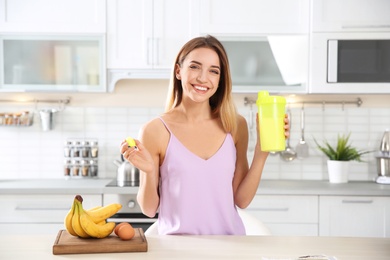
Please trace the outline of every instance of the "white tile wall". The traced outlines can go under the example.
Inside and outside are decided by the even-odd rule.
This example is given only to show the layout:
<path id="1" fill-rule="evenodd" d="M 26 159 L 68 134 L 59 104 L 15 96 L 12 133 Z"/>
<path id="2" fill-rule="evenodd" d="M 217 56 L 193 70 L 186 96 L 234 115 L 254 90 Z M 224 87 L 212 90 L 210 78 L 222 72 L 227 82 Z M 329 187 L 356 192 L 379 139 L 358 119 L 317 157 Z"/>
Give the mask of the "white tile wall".
<path id="1" fill-rule="evenodd" d="M 338 134 L 346 134 L 351 133 L 350 141 L 361 150 L 366 150 L 377 151 L 384 131 L 390 128 L 390 108 L 364 108 L 352 107 L 330 106 L 324 106 L 326 107 L 318 106 L 305 107 L 305 140 L 309 146 L 309 157 L 304 159 L 299 159 L 289 162 L 283 161 L 278 154 L 269 156 L 263 174 L 263 179 L 286 179 L 327 180 L 327 173 L 326 158 L 316 147 L 314 138 L 320 143 L 325 139 L 335 145 Z M 377 175 L 377 171 L 375 157 L 375 152 L 363 156 L 364 163 L 352 162 L 350 166 L 350 180 L 373 180 Z M 301 135 L 300 116 L 301 110 L 300 106 L 291 108 L 292 114 L 292 120 L 290 144 L 294 149 L 299 142 Z M 242 115 L 249 116 L 248 108 L 243 107 L 239 110 Z M 249 152 L 248 157 L 250 161 L 253 155 Z M 251 141 L 250 146 L 255 144 Z"/>
<path id="2" fill-rule="evenodd" d="M 53 130 L 48 132 L 41 131 L 40 120 L 36 113 L 34 117 L 35 123 L 30 127 L 14 127 L 0 126 L 0 179 L 55 178 L 63 178 L 63 149 L 64 141 L 69 138 L 97 138 L 99 142 L 99 177 L 108 178 L 116 176 L 116 167 L 112 161 L 120 158 L 119 149 L 120 142 L 127 136 L 137 136 L 139 129 L 144 123 L 162 113 L 163 107 L 147 108 L 143 107 L 87 107 L 68 107 L 64 110 L 55 114 L 55 126 Z M 390 108 L 369 108 L 347 107 L 343 108 L 335 106 L 329 107 L 314 106 L 305 108 L 306 116 L 305 139 L 309 145 L 309 158 L 287 162 L 281 160 L 278 154 L 269 156 L 263 174 L 263 179 L 301 179 L 320 180 L 327 179 L 326 159 L 315 147 L 314 138 L 320 141 L 326 139 L 331 142 L 335 142 L 338 132 L 342 134 L 351 132 L 351 140 L 359 149 L 377 150 L 385 128 L 390 128 Z M 375 152 L 364 157 L 365 163 L 352 162 L 350 173 L 350 180 L 371 180 L 376 177 L 376 169 Z M 292 123 L 290 144 L 295 148 L 299 141 L 300 135 L 300 107 L 292 107 Z M 23 107 L 1 107 L 2 112 L 14 112 L 23 110 Z M 249 107 L 241 106 L 238 111 L 248 119 L 249 115 Z M 251 139 L 248 153 L 248 157 L 251 162 L 254 141 Z M 254 125 L 249 136 L 255 136 L 255 127 Z"/>

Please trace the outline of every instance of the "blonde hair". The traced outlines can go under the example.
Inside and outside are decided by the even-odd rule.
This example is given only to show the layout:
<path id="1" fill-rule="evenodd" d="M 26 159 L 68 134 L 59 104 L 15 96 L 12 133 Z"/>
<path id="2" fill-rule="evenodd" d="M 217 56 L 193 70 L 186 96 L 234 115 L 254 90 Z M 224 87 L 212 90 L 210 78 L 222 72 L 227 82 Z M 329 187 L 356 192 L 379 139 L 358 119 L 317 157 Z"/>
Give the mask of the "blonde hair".
<path id="1" fill-rule="evenodd" d="M 235 137 L 237 130 L 237 112 L 233 102 L 231 93 L 232 91 L 232 85 L 230 69 L 227 55 L 222 43 L 212 36 L 208 35 L 207 36 L 194 38 L 186 43 L 181 49 L 176 57 L 174 66 L 175 67 L 177 63 L 181 67 L 183 62 L 190 52 L 198 48 L 209 48 L 215 51 L 218 55 L 220 61 L 221 71 L 219 85 L 215 94 L 210 98 L 209 102 L 213 115 L 220 118 L 224 131 L 231 134 Z M 168 93 L 165 110 L 167 112 L 176 107 L 181 103 L 183 93 L 181 81 L 176 78 L 174 67 L 173 69 L 171 75 Z"/>

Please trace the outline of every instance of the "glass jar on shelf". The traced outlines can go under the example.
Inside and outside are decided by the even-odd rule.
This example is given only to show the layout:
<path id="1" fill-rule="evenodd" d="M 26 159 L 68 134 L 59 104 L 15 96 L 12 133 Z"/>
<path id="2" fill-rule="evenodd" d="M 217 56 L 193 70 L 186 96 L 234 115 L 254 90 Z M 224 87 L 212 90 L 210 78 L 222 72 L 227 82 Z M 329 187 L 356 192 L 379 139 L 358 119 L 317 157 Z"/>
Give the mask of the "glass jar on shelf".
<path id="1" fill-rule="evenodd" d="M 73 160 L 72 163 L 72 177 L 79 177 L 80 175 L 80 164 L 79 160 Z"/>
<path id="2" fill-rule="evenodd" d="M 81 173 L 82 177 L 88 177 L 89 175 L 89 167 L 90 169 L 89 161 L 87 160 L 81 160 L 80 166 L 81 170 Z"/>
<path id="3" fill-rule="evenodd" d="M 13 125 L 13 115 L 8 113 L 4 115 L 4 124 L 7 125 Z"/>
<path id="4" fill-rule="evenodd" d="M 32 116 L 29 111 L 24 111 L 21 113 L 20 124 L 26 126 L 30 126 L 32 123 Z"/>
<path id="5" fill-rule="evenodd" d="M 73 144 L 72 149 L 72 157 L 78 158 L 79 156 L 80 158 L 81 148 L 81 142 L 77 140 L 75 140 L 74 142 L 73 140 L 72 146 Z"/>
<path id="6" fill-rule="evenodd" d="M 19 113 L 15 113 L 12 115 L 13 119 L 13 125 L 17 125 L 17 126 L 21 124 L 21 115 L 23 114 Z"/>
<path id="7" fill-rule="evenodd" d="M 89 166 L 90 173 L 90 177 L 97 177 L 98 173 L 98 161 L 96 160 L 90 160 L 90 168 Z"/>
<path id="8" fill-rule="evenodd" d="M 99 151 L 98 142 L 97 140 L 94 140 L 90 142 L 90 147 L 91 157 L 93 158 L 97 158 L 98 156 Z"/>
<path id="9" fill-rule="evenodd" d="M 90 142 L 88 141 L 82 141 L 81 144 L 81 157 L 85 158 L 89 158 L 90 156 L 90 149 L 91 151 Z"/>
<path id="10" fill-rule="evenodd" d="M 72 141 L 68 141 L 70 140 L 64 142 L 64 157 L 71 157 L 72 145 Z"/>
<path id="11" fill-rule="evenodd" d="M 64 163 L 64 176 L 68 178 L 71 176 L 72 162 L 71 160 L 65 160 Z"/>

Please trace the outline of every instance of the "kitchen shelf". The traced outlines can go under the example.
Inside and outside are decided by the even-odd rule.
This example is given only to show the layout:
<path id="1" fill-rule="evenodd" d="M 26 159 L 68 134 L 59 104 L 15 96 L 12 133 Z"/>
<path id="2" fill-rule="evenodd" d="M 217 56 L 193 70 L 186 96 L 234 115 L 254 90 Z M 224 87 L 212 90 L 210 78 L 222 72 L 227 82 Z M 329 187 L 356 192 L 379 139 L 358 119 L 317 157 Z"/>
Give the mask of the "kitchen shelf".
<path id="1" fill-rule="evenodd" d="M 26 101 L 6 99 L 0 99 L 0 102 L 7 103 L 11 103 L 15 102 L 20 103 L 54 103 L 61 104 L 65 105 L 70 103 L 70 98 L 68 97 L 64 99 L 46 99 L 42 100 L 38 99 L 28 100 Z"/>
<path id="2" fill-rule="evenodd" d="M 22 111 L 24 112 L 8 113 L 0 113 L 0 126 L 11 127 L 25 127 L 32 126 L 33 124 L 34 113 L 29 111 Z"/>

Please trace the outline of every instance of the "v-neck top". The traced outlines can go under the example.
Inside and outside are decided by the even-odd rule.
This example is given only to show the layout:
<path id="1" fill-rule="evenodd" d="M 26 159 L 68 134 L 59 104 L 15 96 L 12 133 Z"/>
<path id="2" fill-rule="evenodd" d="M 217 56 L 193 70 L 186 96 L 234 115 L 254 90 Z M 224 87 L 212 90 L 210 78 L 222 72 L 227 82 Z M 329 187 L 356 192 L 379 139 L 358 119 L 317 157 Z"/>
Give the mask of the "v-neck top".
<path id="1" fill-rule="evenodd" d="M 236 161 L 236 148 L 232 137 L 230 133 L 227 134 L 223 143 L 219 149 L 213 156 L 206 160 L 193 153 L 182 144 L 172 132 L 162 118 L 159 118 L 163 123 L 170 134 L 170 138 L 167 146 L 164 160 L 160 168 L 160 203 L 158 219 L 158 226 L 159 234 L 182 234 L 205 235 L 245 235 L 245 228 L 234 203 L 233 190 L 233 185 L 232 185 Z"/>

